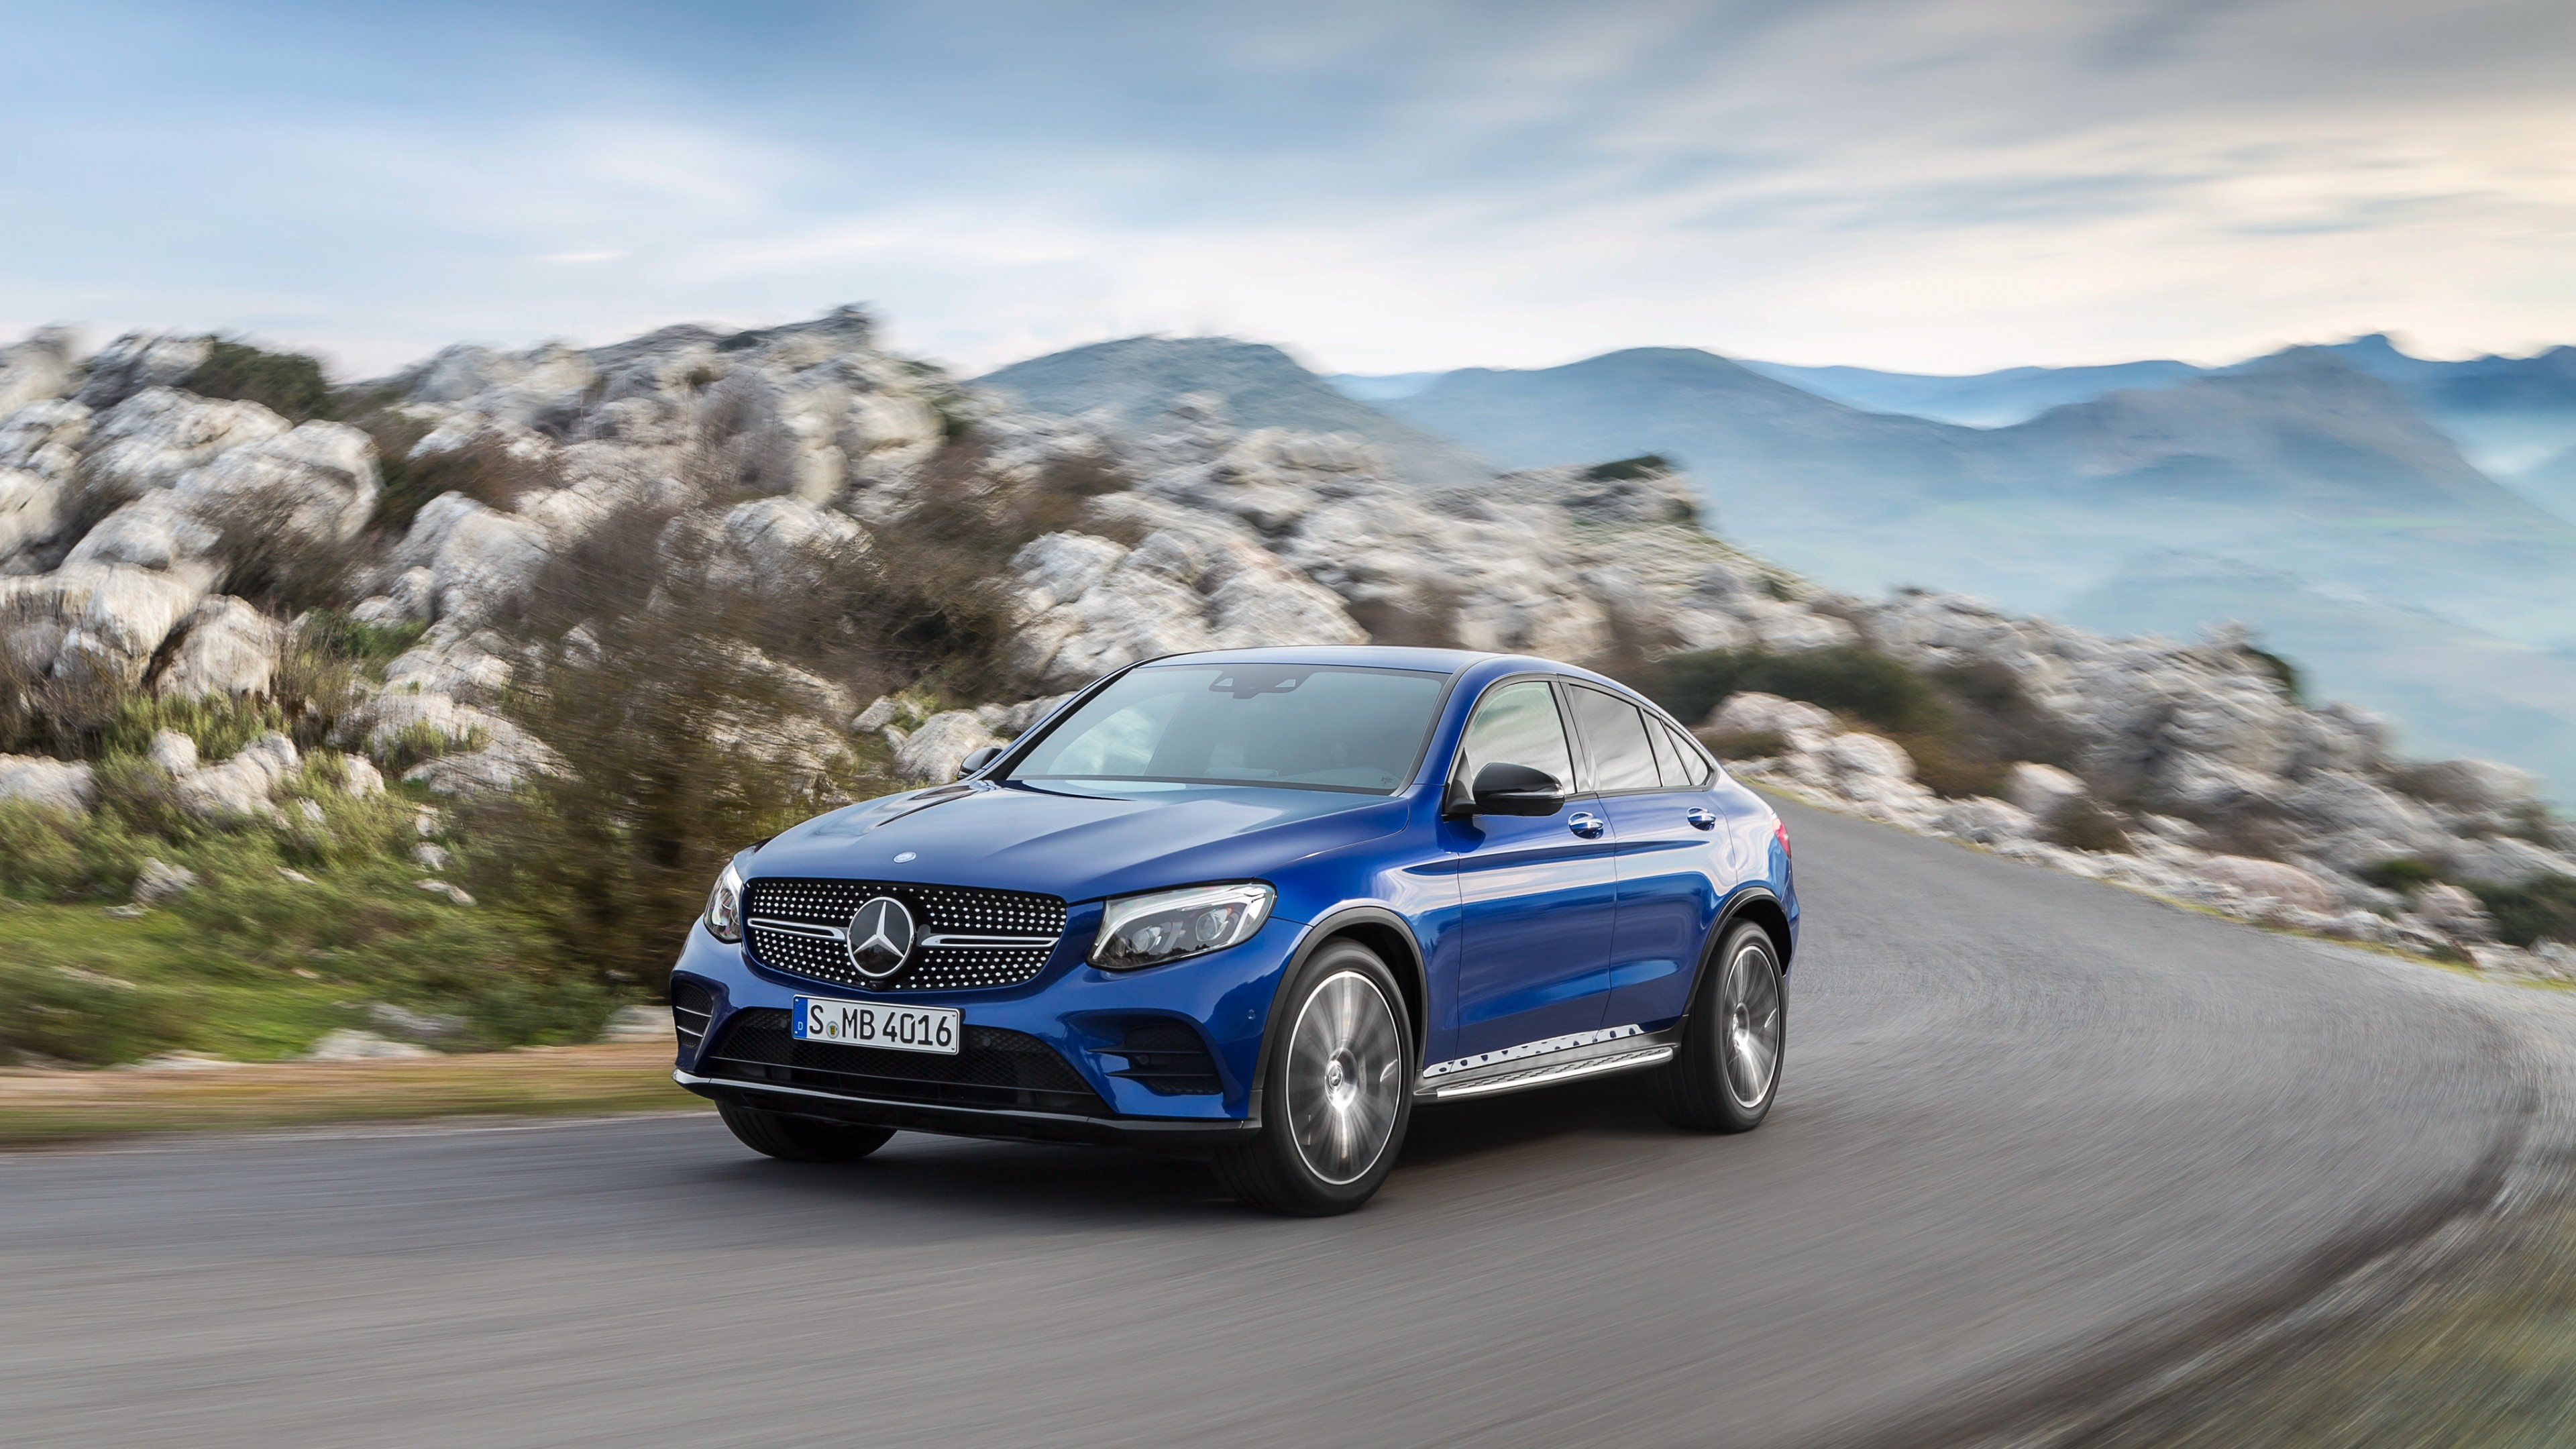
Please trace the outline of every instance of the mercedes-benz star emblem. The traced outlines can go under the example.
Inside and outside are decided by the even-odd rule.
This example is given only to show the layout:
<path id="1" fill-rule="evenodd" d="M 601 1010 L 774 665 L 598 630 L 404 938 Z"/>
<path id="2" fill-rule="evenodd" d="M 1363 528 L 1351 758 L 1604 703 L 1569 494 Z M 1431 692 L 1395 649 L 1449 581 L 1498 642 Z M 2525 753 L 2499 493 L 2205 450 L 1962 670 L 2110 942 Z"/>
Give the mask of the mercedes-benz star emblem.
<path id="1" fill-rule="evenodd" d="M 915 941 L 915 924 L 907 907 L 895 898 L 879 896 L 862 903 L 850 920 L 847 937 L 850 961 L 862 975 L 872 979 L 886 977 L 902 967 Z"/>

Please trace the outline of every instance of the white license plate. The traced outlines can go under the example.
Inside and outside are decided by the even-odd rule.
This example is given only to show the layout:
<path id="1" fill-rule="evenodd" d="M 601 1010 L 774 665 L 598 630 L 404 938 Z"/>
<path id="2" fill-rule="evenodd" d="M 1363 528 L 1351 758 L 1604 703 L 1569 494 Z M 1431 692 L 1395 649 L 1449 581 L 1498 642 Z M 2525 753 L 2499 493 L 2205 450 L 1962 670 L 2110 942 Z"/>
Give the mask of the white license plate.
<path id="1" fill-rule="evenodd" d="M 798 1039 L 951 1055 L 959 1053 L 963 1030 L 962 1011 L 956 1009 L 892 1007 L 885 1004 L 796 996 L 792 1016 L 793 1035 Z"/>

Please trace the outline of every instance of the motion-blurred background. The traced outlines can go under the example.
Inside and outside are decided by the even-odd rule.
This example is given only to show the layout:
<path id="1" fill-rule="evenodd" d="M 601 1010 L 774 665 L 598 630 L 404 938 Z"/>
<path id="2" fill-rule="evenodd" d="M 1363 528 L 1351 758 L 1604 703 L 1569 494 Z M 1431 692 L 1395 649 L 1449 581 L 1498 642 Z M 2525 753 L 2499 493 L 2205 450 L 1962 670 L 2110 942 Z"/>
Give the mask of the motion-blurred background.
<path id="1" fill-rule="evenodd" d="M 2529 970 L 2576 929 L 2568 828 L 2547 805 L 2576 793 L 2576 475 L 2576 142 L 2563 5 L 2282 3 L 1746 6 L 312 5 L 16 7 L 1 163 L 0 330 L 28 336 L 0 361 L 0 721 L 8 878 L 50 963 L 13 988 L 55 1004 L 0 1028 L 39 1059 L 579 1040 L 656 989 L 670 941 L 723 853 L 821 805 L 932 777 L 1101 669 L 1209 641 L 1361 638 L 1533 650 L 1591 662 L 1653 689 L 1756 775 L 1896 821 L 2348 938 L 2440 952 L 2512 947 Z"/>

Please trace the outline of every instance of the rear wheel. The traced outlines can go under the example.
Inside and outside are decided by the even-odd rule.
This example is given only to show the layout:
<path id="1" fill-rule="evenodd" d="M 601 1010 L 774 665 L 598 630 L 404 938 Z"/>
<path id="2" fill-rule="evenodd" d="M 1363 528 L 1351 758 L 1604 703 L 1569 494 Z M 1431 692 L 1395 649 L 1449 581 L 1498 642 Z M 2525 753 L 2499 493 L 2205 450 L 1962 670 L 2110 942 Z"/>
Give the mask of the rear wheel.
<path id="1" fill-rule="evenodd" d="M 1352 1211 L 1372 1197 L 1392 1167 L 1409 1121 L 1415 1063 L 1400 994 L 1380 957 L 1353 940 L 1331 942 L 1307 959 L 1282 1001 L 1265 1071 L 1261 1130 L 1252 1140 L 1220 1149 L 1213 1163 L 1218 1180 L 1236 1199 L 1268 1211 L 1307 1217 Z"/>
<path id="2" fill-rule="evenodd" d="M 772 1112 L 730 1103 L 719 1103 L 719 1113 L 724 1123 L 743 1144 L 768 1156 L 788 1161 L 816 1163 L 848 1162 L 863 1158 L 888 1142 L 895 1129 L 833 1122 Z"/>
<path id="3" fill-rule="evenodd" d="M 1778 1086 L 1785 1036 L 1786 994 L 1773 941 L 1759 925 L 1746 923 L 1734 927 L 1703 975 L 1680 1049 L 1672 1059 L 1649 1074 L 1649 1092 L 1658 1113 L 1675 1126 L 1701 1131 L 1742 1132 L 1758 1126 L 1767 1115 Z"/>

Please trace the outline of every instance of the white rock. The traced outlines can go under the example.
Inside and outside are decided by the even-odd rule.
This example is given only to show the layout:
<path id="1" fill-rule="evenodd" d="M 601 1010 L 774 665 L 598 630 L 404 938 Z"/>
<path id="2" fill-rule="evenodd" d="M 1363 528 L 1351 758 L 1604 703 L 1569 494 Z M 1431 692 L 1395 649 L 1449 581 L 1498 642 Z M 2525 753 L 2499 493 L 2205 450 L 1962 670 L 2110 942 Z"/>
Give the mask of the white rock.
<path id="1" fill-rule="evenodd" d="M 414 846 L 413 859 L 424 868 L 433 872 L 443 871 L 452 859 L 450 852 L 435 844 L 425 841 Z"/>
<path id="2" fill-rule="evenodd" d="M 2340 910 L 2339 893 L 2323 879 L 2297 867 L 2278 862 L 2231 855 L 2213 855 L 2196 862 L 2192 872 L 2203 880 L 2233 889 L 2250 898 L 2270 898 L 2286 906 L 2326 915 Z"/>
<path id="3" fill-rule="evenodd" d="M 2420 798 L 2473 810 L 2501 810 L 2537 799 L 2537 781 L 2529 772 L 2496 762 L 2480 760 L 2451 760 L 2413 766 L 2404 773 L 2406 787 Z"/>
<path id="4" fill-rule="evenodd" d="M 2449 936 L 2469 941 L 2486 941 L 2494 939 L 2494 921 L 2477 897 L 2460 887 L 2446 883 L 2434 883 L 2416 893 L 2413 914 L 2430 927 Z"/>
<path id="5" fill-rule="evenodd" d="M 17 800 L 70 813 L 84 813 L 95 803 L 96 791 L 91 765 L 82 762 L 63 762 L 44 757 L 0 754 L 0 800 Z"/>
<path id="6" fill-rule="evenodd" d="M 936 714 L 909 735 L 896 754 L 892 767 L 898 779 L 941 784 L 958 778 L 960 761 L 970 752 L 1001 742 L 971 710 L 955 710 Z"/>
<path id="7" fill-rule="evenodd" d="M 1900 746 L 1880 736 L 1859 732 L 1847 732 L 1833 737 L 1827 744 L 1825 753 L 1832 767 L 1840 774 L 1879 777 L 1911 781 L 1915 768 L 1913 760 Z"/>
<path id="8" fill-rule="evenodd" d="M 368 1031 L 353 1029 L 340 1029 L 324 1034 L 305 1055 L 307 1061 L 336 1062 L 387 1059 L 415 1059 L 435 1057 L 438 1053 L 426 1047 L 390 1039 Z"/>
<path id="9" fill-rule="evenodd" d="M 613 1012 L 597 1040 L 608 1043 L 667 1043 L 673 1040 L 673 1019 L 668 1009 L 639 1005 L 630 1005 Z"/>
<path id="10" fill-rule="evenodd" d="M 155 732 L 148 749 L 148 757 L 165 772 L 175 776 L 193 773 L 198 767 L 198 748 L 192 737 L 178 731 L 163 729 Z"/>
<path id="11" fill-rule="evenodd" d="M 475 898 L 461 888 L 442 880 L 424 879 L 415 882 L 416 887 L 426 892 L 442 896 L 455 905 L 469 907 L 476 904 Z"/>
<path id="12" fill-rule="evenodd" d="M 133 888 L 131 898 L 134 903 L 149 906 L 166 904 L 193 889 L 199 883 L 196 873 L 189 869 L 168 864 L 156 858 L 146 858 Z"/>
<path id="13" fill-rule="evenodd" d="M 155 684 L 156 692 L 168 697 L 191 698 L 208 695 L 243 696 L 268 692 L 284 639 L 284 627 L 240 598 L 214 595 L 199 602 L 184 621 L 176 648 Z"/>
<path id="14" fill-rule="evenodd" d="M 2006 772 L 2003 787 L 2004 798 L 2033 817 L 2047 819 L 2069 804 L 2086 798 L 2089 789 L 2080 778 L 2062 769 L 2034 762 L 2015 762 Z"/>
<path id="15" fill-rule="evenodd" d="M 1951 802 L 1934 825 L 1941 832 L 1982 844 L 2030 838 L 2036 834 L 2037 824 L 2030 813 L 2005 801 L 1982 797 Z"/>
<path id="16" fill-rule="evenodd" d="M 89 360 L 79 400 L 98 409 L 113 406 L 144 389 L 169 386 L 184 379 L 202 365 L 212 353 L 211 337 L 151 331 L 136 331 L 121 335 Z"/>
<path id="17" fill-rule="evenodd" d="M 339 759 L 342 772 L 342 790 L 352 798 L 371 798 L 382 793 L 385 788 L 383 776 L 373 763 L 360 755 L 341 755 Z"/>
<path id="18" fill-rule="evenodd" d="M 271 731 L 252 741 L 229 759 L 174 778 L 174 794 L 184 810 L 208 820 L 270 815 L 273 811 L 272 796 L 277 789 L 299 773 L 302 759 L 289 737 Z"/>
<path id="19" fill-rule="evenodd" d="M 67 329 L 50 327 L 37 330 L 24 341 L 0 350 L 0 417 L 28 406 L 57 399 L 70 387 L 77 373 L 72 360 L 74 338 Z"/>
<path id="20" fill-rule="evenodd" d="M 1815 705 L 1756 691 L 1744 691 L 1728 696 L 1708 717 L 1705 728 L 1731 733 L 1782 733 L 1803 729 L 1830 730 L 1834 723 L 1831 713 Z"/>

